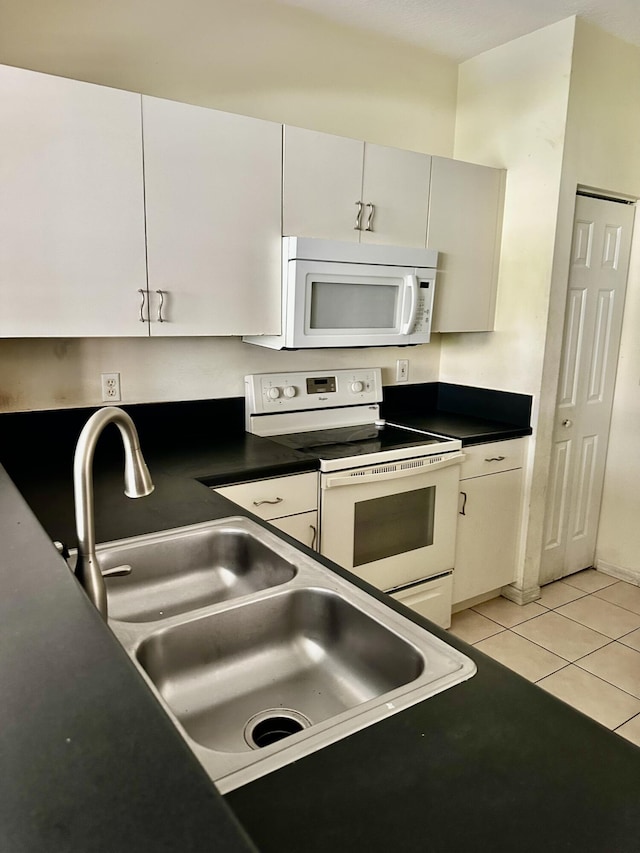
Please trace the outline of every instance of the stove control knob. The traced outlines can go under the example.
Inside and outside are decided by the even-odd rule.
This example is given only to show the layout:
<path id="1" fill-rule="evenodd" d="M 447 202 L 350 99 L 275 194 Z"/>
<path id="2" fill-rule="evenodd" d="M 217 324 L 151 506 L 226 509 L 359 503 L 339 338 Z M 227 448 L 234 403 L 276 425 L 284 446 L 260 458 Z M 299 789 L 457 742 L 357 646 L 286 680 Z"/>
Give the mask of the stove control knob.
<path id="1" fill-rule="evenodd" d="M 274 386 L 267 389 L 267 397 L 271 400 L 275 400 L 279 398 L 281 393 L 280 388 Z"/>
<path id="2" fill-rule="evenodd" d="M 364 387 L 363 382 L 359 381 L 356 381 L 351 383 L 351 391 L 354 393 L 358 393 L 362 392 Z"/>
<path id="3" fill-rule="evenodd" d="M 284 396 L 288 398 L 292 398 L 296 396 L 297 390 L 295 386 L 286 386 L 284 389 Z"/>

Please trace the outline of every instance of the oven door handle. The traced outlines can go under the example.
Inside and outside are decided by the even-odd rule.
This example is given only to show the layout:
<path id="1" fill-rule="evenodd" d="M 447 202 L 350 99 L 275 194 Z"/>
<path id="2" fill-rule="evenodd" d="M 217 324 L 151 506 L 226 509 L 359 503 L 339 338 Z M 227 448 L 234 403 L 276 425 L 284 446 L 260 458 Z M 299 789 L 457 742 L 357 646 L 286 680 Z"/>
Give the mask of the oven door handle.
<path id="1" fill-rule="evenodd" d="M 322 488 L 326 489 L 344 486 L 356 486 L 364 483 L 385 481 L 414 476 L 426 475 L 433 471 L 459 464 L 464 460 L 466 454 L 459 452 L 440 457 L 419 467 L 395 468 L 396 463 L 399 467 L 407 462 L 391 463 L 380 463 L 378 470 L 365 473 L 358 473 L 356 469 L 352 475 L 341 472 L 334 475 L 322 475 Z"/>

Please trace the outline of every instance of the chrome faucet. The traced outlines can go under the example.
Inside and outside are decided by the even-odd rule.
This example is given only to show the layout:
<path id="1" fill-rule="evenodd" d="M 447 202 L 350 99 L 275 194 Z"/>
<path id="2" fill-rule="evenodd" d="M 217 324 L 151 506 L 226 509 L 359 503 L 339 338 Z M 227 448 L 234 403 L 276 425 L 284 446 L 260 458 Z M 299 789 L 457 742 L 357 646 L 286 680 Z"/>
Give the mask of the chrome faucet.
<path id="1" fill-rule="evenodd" d="M 76 528 L 78 541 L 78 553 L 75 573 L 90 599 L 105 619 L 107 619 L 107 597 L 105 585 L 96 552 L 94 501 L 92 473 L 94 453 L 97 442 L 105 426 L 112 422 L 116 424 L 122 436 L 125 452 L 125 493 L 128 497 L 137 498 L 151 494 L 154 486 L 139 445 L 139 439 L 134 423 L 128 414 L 118 407 L 106 407 L 94 413 L 86 423 L 79 437 L 75 452 L 73 472 Z"/>

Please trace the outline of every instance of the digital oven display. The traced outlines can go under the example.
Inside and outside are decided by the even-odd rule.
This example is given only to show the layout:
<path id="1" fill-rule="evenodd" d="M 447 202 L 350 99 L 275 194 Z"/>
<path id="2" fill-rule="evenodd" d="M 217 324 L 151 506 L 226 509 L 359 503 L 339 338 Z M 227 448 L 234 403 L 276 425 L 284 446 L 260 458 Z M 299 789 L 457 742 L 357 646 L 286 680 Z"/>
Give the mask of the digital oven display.
<path id="1" fill-rule="evenodd" d="M 336 392 L 336 380 L 335 376 L 328 376 L 330 377 L 310 378 L 306 378 L 307 394 L 317 394 L 331 392 Z"/>

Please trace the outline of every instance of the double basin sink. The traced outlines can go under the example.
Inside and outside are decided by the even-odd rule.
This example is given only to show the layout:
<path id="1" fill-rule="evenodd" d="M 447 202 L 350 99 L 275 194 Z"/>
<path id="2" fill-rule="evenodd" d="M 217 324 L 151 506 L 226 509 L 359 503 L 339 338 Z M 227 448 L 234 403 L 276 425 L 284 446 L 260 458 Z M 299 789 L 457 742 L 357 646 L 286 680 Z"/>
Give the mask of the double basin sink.
<path id="1" fill-rule="evenodd" d="M 473 676 L 476 667 L 470 659 L 276 535 L 246 517 L 233 517 L 100 545 L 97 550 L 103 572 L 124 564 L 132 568 L 127 575 L 106 577 L 110 626 L 162 705 L 222 794 Z"/>

